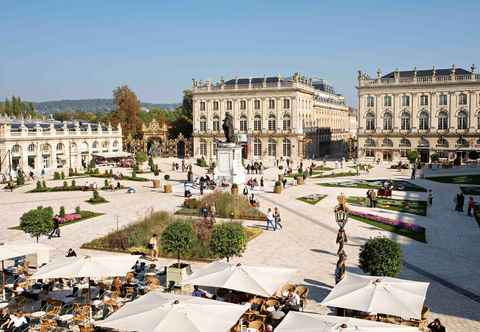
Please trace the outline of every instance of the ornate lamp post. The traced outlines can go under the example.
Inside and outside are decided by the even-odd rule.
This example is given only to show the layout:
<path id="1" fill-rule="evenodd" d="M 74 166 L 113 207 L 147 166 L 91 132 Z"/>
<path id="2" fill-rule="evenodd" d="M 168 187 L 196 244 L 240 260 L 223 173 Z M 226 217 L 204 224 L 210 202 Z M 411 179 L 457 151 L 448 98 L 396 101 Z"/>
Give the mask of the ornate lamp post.
<path id="1" fill-rule="evenodd" d="M 336 283 L 340 282 L 343 278 L 345 274 L 346 269 L 345 264 L 347 256 L 344 250 L 344 245 L 348 240 L 344 229 L 347 223 L 349 215 L 348 209 L 346 205 L 346 196 L 342 193 L 337 199 L 339 203 L 335 208 L 335 218 L 336 222 L 339 227 L 339 230 L 337 234 L 336 242 L 339 246 L 337 253 L 339 258 L 336 266 L 335 277 L 335 281 Z"/>

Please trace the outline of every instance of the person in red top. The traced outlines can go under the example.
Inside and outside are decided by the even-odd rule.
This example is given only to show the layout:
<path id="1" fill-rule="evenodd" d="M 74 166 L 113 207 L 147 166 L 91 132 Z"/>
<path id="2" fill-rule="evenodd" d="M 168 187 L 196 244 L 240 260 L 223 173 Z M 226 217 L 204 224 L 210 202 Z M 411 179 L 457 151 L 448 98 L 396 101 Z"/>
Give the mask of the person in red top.
<path id="1" fill-rule="evenodd" d="M 473 209 L 474 209 L 476 204 L 472 196 L 469 197 L 469 198 L 467 214 L 469 215 L 467 216 L 472 216 Z"/>

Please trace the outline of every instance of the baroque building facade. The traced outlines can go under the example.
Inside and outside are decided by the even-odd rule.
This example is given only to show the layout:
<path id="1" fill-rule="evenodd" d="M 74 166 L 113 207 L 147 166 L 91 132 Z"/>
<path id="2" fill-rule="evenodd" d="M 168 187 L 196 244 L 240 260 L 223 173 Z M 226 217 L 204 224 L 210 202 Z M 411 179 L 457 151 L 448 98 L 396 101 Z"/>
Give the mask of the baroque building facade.
<path id="1" fill-rule="evenodd" d="M 0 173 L 4 174 L 21 169 L 27 174 L 31 171 L 39 176 L 43 171 L 47 174 L 57 170 L 80 169 L 86 168 L 93 155 L 98 154 L 108 155 L 122 152 L 122 131 L 120 125 L 115 129 L 111 124 L 106 125 L 85 123 L 76 121 L 72 122 L 44 121 L 27 121 L 12 119 L 0 119 Z"/>
<path id="2" fill-rule="evenodd" d="M 364 160 L 407 161 L 407 151 L 418 150 L 421 162 L 429 162 L 432 154 L 436 152 L 443 161 L 454 160 L 464 161 L 468 160 L 469 151 L 480 150 L 480 75 L 475 73 L 475 66 L 471 65 L 470 70 L 458 68 L 419 70 L 402 71 L 396 70 L 386 75 L 378 71 L 375 79 L 360 71 L 358 75 L 358 132 L 359 158 Z"/>
<path id="3" fill-rule="evenodd" d="M 214 83 L 194 80 L 192 89 L 193 103 L 193 157 L 203 157 L 208 160 L 214 160 L 216 156 L 216 143 L 223 140 L 222 122 L 227 112 L 233 115 L 235 133 L 242 148 L 243 159 L 270 161 L 286 158 L 294 160 L 305 158 L 319 157 L 326 154 L 342 153 L 346 139 L 350 136 L 350 128 L 349 113 L 343 96 L 337 94 L 325 81 L 307 78 L 296 73 L 290 77 L 270 77 L 238 78 Z"/>

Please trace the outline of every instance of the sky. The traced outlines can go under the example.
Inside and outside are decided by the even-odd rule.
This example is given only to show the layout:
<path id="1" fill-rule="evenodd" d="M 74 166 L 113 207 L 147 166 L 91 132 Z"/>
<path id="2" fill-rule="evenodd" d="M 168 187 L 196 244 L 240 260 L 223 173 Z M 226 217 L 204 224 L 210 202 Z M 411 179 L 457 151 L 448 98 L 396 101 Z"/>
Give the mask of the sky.
<path id="1" fill-rule="evenodd" d="M 45 0 L 0 0 L 0 99 L 14 95 L 30 101 L 42 101 L 64 99 L 111 98 L 114 87 L 127 84 L 143 102 L 179 102 L 184 89 L 191 88 L 192 78 L 200 80 L 271 75 L 291 76 L 296 71 L 310 77 L 320 77 L 329 81 L 338 92 L 345 95 L 349 105 L 356 106 L 356 78 L 359 68 L 374 76 L 378 67 L 384 74 L 395 69 L 432 68 L 450 67 L 454 64 L 468 69 L 473 62 L 480 66 L 480 1 L 409 0 L 389 1 L 354 0 L 350 1 L 294 0 L 241 0 L 237 1 L 181 0 L 133 0 L 59 1 Z"/>

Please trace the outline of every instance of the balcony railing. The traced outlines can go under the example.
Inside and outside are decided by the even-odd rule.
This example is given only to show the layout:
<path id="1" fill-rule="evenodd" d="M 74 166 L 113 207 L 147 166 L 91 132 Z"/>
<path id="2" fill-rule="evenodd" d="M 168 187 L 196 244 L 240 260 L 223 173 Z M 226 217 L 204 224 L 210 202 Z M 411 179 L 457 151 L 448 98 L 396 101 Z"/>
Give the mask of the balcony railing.
<path id="1" fill-rule="evenodd" d="M 369 79 L 361 79 L 359 82 L 359 87 L 379 86 L 401 84 L 407 84 L 420 85 L 428 83 L 429 84 L 442 84 L 446 82 L 462 82 L 469 81 L 480 82 L 480 74 L 466 74 L 462 75 L 440 75 L 436 76 L 416 77 L 405 77 L 391 78 Z"/>

